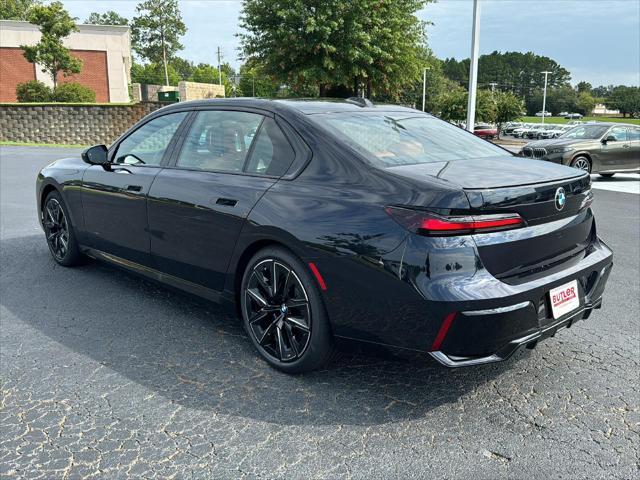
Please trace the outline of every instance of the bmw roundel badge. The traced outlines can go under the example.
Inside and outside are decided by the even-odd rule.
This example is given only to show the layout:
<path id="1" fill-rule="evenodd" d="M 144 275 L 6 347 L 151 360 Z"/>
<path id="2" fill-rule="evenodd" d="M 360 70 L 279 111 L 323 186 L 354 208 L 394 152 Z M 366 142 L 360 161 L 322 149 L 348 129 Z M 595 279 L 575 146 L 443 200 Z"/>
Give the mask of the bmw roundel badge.
<path id="1" fill-rule="evenodd" d="M 556 191 L 555 196 L 555 206 L 558 211 L 561 211 L 564 207 L 566 202 L 566 198 L 565 191 L 563 187 L 559 187 Z"/>

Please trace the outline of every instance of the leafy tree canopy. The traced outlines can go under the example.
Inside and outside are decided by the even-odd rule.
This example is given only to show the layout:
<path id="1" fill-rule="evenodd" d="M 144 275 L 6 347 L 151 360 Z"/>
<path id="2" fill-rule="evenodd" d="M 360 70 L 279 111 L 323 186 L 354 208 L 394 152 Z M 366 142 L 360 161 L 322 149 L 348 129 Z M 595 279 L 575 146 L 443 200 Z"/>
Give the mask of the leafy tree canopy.
<path id="1" fill-rule="evenodd" d="M 545 71 L 551 72 L 548 76 L 548 88 L 552 88 L 567 85 L 570 79 L 570 73 L 551 58 L 534 54 L 535 53 L 507 52 L 503 53 L 495 51 L 490 54 L 479 56 L 478 77 L 478 84 L 488 85 L 493 82 L 497 83 L 500 90 L 508 90 L 528 100 L 536 91 L 544 87 L 544 75 L 540 72 Z M 464 86 L 468 85 L 469 59 L 458 61 L 452 58 L 444 59 L 443 67 L 444 75 Z"/>
<path id="2" fill-rule="evenodd" d="M 145 0 L 136 6 L 137 15 L 132 21 L 132 41 L 133 47 L 137 54 L 151 63 L 162 63 L 165 70 L 165 83 L 169 85 L 168 67 L 169 61 L 184 47 L 180 42 L 180 37 L 186 33 L 186 27 L 182 20 L 177 0 Z"/>
<path id="3" fill-rule="evenodd" d="M 41 5 L 41 0 L 2 0 L 0 3 L 0 20 L 14 20 L 23 21 L 27 20 L 27 14 L 30 8 L 34 6 Z"/>
<path id="4" fill-rule="evenodd" d="M 323 96 L 330 87 L 341 86 L 351 87 L 364 82 L 369 92 L 393 94 L 401 88 L 414 82 L 421 72 L 420 48 L 425 42 L 424 31 L 425 25 L 414 14 L 431 0 L 397 0 L 392 2 L 376 0 L 328 0 L 321 2 L 302 2 L 298 0 L 244 0 L 239 26 L 248 33 L 240 35 L 244 58 L 254 60 L 263 66 L 264 73 L 295 90 L 305 89 L 315 84 Z"/>
<path id="5" fill-rule="evenodd" d="M 634 117 L 640 117 L 640 88 L 620 85 L 619 86 L 613 87 L 606 101 L 607 108 L 619 110 L 624 116 L 630 115 Z"/>
<path id="6" fill-rule="evenodd" d="M 103 13 L 93 12 L 87 18 L 84 22 L 85 24 L 102 25 L 128 25 L 129 21 L 127 18 L 123 17 L 113 10 L 108 11 Z"/>
<path id="7" fill-rule="evenodd" d="M 47 5 L 35 5 L 28 10 L 27 19 L 30 23 L 37 25 L 42 35 L 40 40 L 35 46 L 21 45 L 24 52 L 24 56 L 29 62 L 42 64 L 42 72 L 48 73 L 52 77 L 54 88 L 57 84 L 57 76 L 60 71 L 66 76 L 81 72 L 82 62 L 77 58 L 72 56 L 67 48 L 63 46 L 62 39 L 79 30 L 75 23 L 76 18 L 70 16 L 59 0 Z"/>

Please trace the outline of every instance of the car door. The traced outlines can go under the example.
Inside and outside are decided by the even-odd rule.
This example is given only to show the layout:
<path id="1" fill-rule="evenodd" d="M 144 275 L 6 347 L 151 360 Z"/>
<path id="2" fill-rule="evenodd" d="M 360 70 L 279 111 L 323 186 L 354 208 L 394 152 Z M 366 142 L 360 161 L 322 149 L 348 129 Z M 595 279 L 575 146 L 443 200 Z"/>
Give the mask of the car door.
<path id="1" fill-rule="evenodd" d="M 602 137 L 607 141 L 602 143 L 599 156 L 600 164 L 599 171 L 617 170 L 624 167 L 628 153 L 630 148 L 627 139 L 627 128 L 624 126 L 614 126 Z"/>
<path id="2" fill-rule="evenodd" d="M 151 253 L 156 266 L 161 272 L 219 291 L 223 289 L 227 267 L 243 224 L 252 208 L 262 196 L 286 171 L 294 160 L 295 153 L 274 118 L 250 111 L 226 110 L 201 110 L 195 115 L 189 128 L 185 129 L 180 149 L 175 154 L 170 166 L 159 173 L 150 190 L 148 208 Z"/>
<path id="3" fill-rule="evenodd" d="M 149 240 L 147 218 L 146 198 L 155 177 L 160 171 L 164 159 L 168 160 L 172 139 L 187 116 L 189 112 L 176 112 L 156 117 L 146 122 L 113 146 L 109 153 L 111 163 L 106 166 L 94 165 L 86 170 L 83 179 L 81 194 L 85 229 L 82 242 L 88 246 L 143 265 L 150 265 Z"/>
<path id="4" fill-rule="evenodd" d="M 628 127 L 627 134 L 629 148 L 628 149 L 627 157 L 625 161 L 624 170 L 640 171 L 640 127 Z"/>

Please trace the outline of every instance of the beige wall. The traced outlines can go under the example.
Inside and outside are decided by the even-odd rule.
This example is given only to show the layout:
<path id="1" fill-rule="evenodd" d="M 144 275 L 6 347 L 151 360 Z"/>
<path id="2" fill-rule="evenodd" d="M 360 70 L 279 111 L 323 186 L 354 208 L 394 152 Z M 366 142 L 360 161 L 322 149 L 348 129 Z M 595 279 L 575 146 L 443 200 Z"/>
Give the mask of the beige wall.
<path id="1" fill-rule="evenodd" d="M 79 25 L 80 31 L 72 33 L 64 42 L 65 47 L 76 50 L 84 50 L 105 51 L 107 58 L 107 67 L 109 87 L 109 97 L 111 102 L 129 102 L 128 86 L 130 79 L 131 58 L 130 29 L 126 26 Z M 22 45 L 34 45 L 40 40 L 40 33 L 37 27 L 27 22 L 1 20 L 0 25 L 0 47 L 18 47 Z M 36 72 L 36 78 L 48 85 L 52 86 L 52 79 L 37 65 Z"/>
<path id="2" fill-rule="evenodd" d="M 224 85 L 180 81 L 178 87 L 179 89 L 180 101 L 184 101 L 193 100 L 214 98 L 219 97 L 225 97 Z"/>

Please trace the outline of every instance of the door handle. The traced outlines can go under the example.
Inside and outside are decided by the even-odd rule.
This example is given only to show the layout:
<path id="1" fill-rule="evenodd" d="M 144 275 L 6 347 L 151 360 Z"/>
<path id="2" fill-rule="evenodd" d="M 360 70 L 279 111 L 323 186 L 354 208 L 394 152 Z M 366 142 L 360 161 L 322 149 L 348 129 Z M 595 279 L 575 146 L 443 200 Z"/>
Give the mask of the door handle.
<path id="1" fill-rule="evenodd" d="M 234 199 L 224 198 L 221 197 L 216 200 L 216 204 L 219 205 L 233 207 L 237 204 L 237 200 Z"/>
<path id="2" fill-rule="evenodd" d="M 125 188 L 127 191 L 132 192 L 139 192 L 142 190 L 142 186 L 138 185 L 126 185 Z"/>

